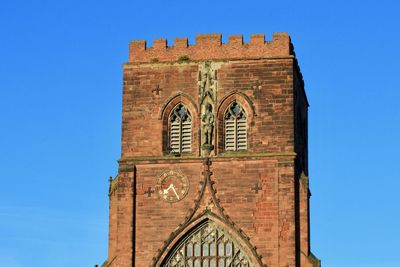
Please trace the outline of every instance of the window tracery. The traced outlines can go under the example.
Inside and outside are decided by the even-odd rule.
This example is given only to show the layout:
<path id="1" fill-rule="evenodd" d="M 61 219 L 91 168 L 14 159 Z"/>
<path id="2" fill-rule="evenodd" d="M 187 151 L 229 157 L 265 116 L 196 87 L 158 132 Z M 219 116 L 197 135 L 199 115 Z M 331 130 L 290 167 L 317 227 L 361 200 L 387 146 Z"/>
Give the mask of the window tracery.
<path id="1" fill-rule="evenodd" d="M 166 263 L 161 266 L 165 267 L 252 267 L 254 266 L 250 261 L 248 256 L 246 256 L 241 247 L 228 233 L 211 221 L 207 221 L 195 230 L 187 237 L 179 243 L 176 249 L 172 251 L 171 255 L 167 259 Z"/>

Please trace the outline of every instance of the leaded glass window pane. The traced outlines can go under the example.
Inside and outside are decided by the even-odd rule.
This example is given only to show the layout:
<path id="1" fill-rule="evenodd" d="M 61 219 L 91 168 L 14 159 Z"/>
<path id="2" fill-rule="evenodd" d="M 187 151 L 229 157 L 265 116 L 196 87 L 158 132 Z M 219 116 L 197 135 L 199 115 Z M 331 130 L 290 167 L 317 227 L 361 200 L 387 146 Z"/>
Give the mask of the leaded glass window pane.
<path id="1" fill-rule="evenodd" d="M 193 256 L 193 246 L 190 242 L 188 245 L 187 243 L 186 254 L 186 255 L 191 256 Z"/>
<path id="2" fill-rule="evenodd" d="M 231 242 L 228 242 L 226 245 L 226 254 L 227 256 L 231 256 L 232 254 L 232 246 Z"/>
<path id="3" fill-rule="evenodd" d="M 221 241 L 218 245 L 218 254 L 219 256 L 223 256 L 225 255 L 224 250 L 224 245 Z"/>
<path id="4" fill-rule="evenodd" d="M 216 256 L 216 252 L 215 243 L 213 242 L 211 243 L 210 244 L 210 256 Z"/>
<path id="5" fill-rule="evenodd" d="M 204 256 L 208 256 L 209 255 L 208 250 L 208 243 L 204 243 L 203 246 L 202 255 Z"/>
<path id="6" fill-rule="evenodd" d="M 253 267 L 247 255 L 243 251 L 239 243 L 232 239 L 232 237 L 212 221 L 206 221 L 194 230 L 175 247 L 170 253 L 166 260 L 162 265 L 164 267 L 184 267 L 188 266 L 201 267 L 226 267 L 230 266 L 241 267 Z"/>
<path id="7" fill-rule="evenodd" d="M 200 249 L 199 244 L 195 244 L 194 247 L 194 256 L 200 256 Z"/>

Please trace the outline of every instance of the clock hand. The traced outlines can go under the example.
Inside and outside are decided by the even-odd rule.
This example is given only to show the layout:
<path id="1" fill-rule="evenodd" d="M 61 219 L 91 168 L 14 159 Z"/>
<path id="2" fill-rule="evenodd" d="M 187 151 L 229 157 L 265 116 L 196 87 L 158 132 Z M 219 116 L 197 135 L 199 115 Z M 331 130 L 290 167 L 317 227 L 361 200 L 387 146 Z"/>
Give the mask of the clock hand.
<path id="1" fill-rule="evenodd" d="M 180 200 L 179 196 L 176 191 L 174 186 L 172 184 L 172 189 L 176 196 L 178 200 Z"/>
<path id="2" fill-rule="evenodd" d="M 168 193 L 171 188 L 173 188 L 173 184 L 170 184 L 168 188 L 167 189 L 163 189 L 164 194 Z"/>

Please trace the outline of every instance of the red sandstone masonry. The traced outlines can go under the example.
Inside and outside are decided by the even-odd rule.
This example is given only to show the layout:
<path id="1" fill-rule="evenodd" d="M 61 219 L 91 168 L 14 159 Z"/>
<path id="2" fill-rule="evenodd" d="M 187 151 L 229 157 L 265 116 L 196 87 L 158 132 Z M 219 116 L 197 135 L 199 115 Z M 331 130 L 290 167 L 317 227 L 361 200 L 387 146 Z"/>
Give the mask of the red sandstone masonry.
<path id="1" fill-rule="evenodd" d="M 232 35 L 228 37 L 228 43 L 223 44 L 221 40 L 221 34 L 200 34 L 196 36 L 196 45 L 188 45 L 188 38 L 176 38 L 174 41 L 174 46 L 167 46 L 167 39 L 157 39 L 153 41 L 153 47 L 146 47 L 146 41 L 142 40 L 132 41 L 130 44 L 129 63 L 142 63 L 158 61 L 159 62 L 178 61 L 181 56 L 186 56 L 191 60 L 229 59 L 249 58 L 260 57 L 284 57 L 290 55 L 290 36 L 286 33 L 273 33 L 273 41 L 265 41 L 265 34 L 252 34 L 249 43 L 243 43 L 243 39 L 242 35 Z"/>
<path id="2" fill-rule="evenodd" d="M 213 186 L 220 204 L 233 223 L 250 238 L 250 247 L 256 246 L 257 253 L 268 267 L 316 267 L 321 266 L 309 250 L 309 226 L 308 177 L 297 178 L 302 171 L 307 176 L 307 152 L 303 147 L 307 145 L 296 122 L 303 122 L 307 112 L 307 102 L 300 73 L 295 56 L 291 54 L 290 37 L 285 33 L 276 33 L 271 42 L 266 42 L 263 34 L 252 35 L 249 43 L 243 43 L 242 35 L 229 36 L 227 44 L 221 44 L 221 34 L 198 35 L 195 45 L 189 46 L 187 38 L 175 38 L 174 46 L 168 47 L 166 38 L 155 40 L 152 48 L 147 48 L 144 40 L 131 42 L 130 62 L 124 65 L 124 77 L 122 121 L 122 150 L 119 166 L 118 185 L 110 196 L 109 254 L 107 267 L 149 267 L 173 232 L 179 228 L 193 207 L 204 179 L 203 159 L 200 154 L 201 109 L 198 102 L 199 92 L 198 80 L 199 66 L 204 60 L 218 61 L 218 89 L 216 95 L 215 155 L 211 166 Z M 179 103 L 185 104 L 193 117 L 192 152 L 185 157 L 172 157 L 168 153 L 168 120 L 170 112 Z M 247 133 L 248 145 L 246 153 L 226 153 L 224 149 L 223 124 L 224 112 L 233 100 L 241 103 L 247 114 L 248 129 Z M 187 176 L 190 184 L 188 193 L 182 200 L 171 204 L 162 200 L 158 192 L 150 192 L 157 187 L 159 174 L 167 170 L 179 170 Z M 181 56 L 187 56 L 190 61 L 184 62 L 177 61 Z M 163 252 L 156 263 L 160 264 L 167 252 Z M 192 230 L 193 225 L 182 230 L 186 234 Z M 170 246 L 174 245 L 180 239 L 176 236 Z M 260 186 L 260 190 L 254 190 L 254 186 Z"/>
<path id="3" fill-rule="evenodd" d="M 289 58 L 279 59 L 237 60 L 223 63 L 218 72 L 218 88 L 217 97 L 219 101 L 216 110 L 222 111 L 218 114 L 216 137 L 217 153 L 223 152 L 223 146 L 224 142 L 221 134 L 223 130 L 222 115 L 225 108 L 224 104 L 230 104 L 229 99 L 238 99 L 247 110 L 251 126 L 248 131 L 248 151 L 258 153 L 267 152 L 271 153 L 290 152 L 294 151 L 293 122 L 293 86 L 292 71 L 293 59 Z M 146 156 L 162 156 L 167 150 L 162 138 L 166 136 L 165 126 L 168 124 L 160 116 L 162 107 L 168 103 L 166 110 L 173 108 L 178 102 L 185 103 L 194 117 L 193 133 L 199 132 L 200 121 L 198 112 L 199 108 L 195 102 L 198 96 L 198 86 L 197 82 L 198 66 L 195 62 L 171 65 L 167 64 L 150 64 L 124 65 L 123 127 L 122 132 L 122 158 Z M 198 141 L 198 135 L 193 134 L 192 154 L 198 156 L 200 148 Z M 249 97 L 254 108 L 254 115 L 250 104 L 239 97 L 238 92 Z M 254 90 L 252 84 L 257 79 L 263 86 L 258 90 Z M 158 96 L 152 91 L 158 85 L 162 90 Z M 179 91 L 184 91 L 185 96 L 178 96 Z M 177 96 L 172 103 L 168 102 L 173 96 Z M 195 103 L 189 102 L 190 97 Z M 230 94 L 230 98 L 224 99 Z M 170 114 L 167 110 L 165 114 Z"/>

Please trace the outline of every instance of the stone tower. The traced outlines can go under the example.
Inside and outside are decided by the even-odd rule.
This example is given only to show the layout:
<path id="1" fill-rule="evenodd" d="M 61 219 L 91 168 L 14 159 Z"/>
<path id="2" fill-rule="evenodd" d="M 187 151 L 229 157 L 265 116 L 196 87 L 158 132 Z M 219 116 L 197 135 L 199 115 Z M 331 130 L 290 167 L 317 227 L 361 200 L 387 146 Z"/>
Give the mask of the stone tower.
<path id="1" fill-rule="evenodd" d="M 130 45 L 129 61 L 123 68 L 122 153 L 117 177 L 110 180 L 110 193 L 109 255 L 103 266 L 118 267 L 139 267 L 158 266 L 223 267 L 227 266 L 254 267 L 266 266 L 271 267 L 320 266 L 320 261 L 310 252 L 307 122 L 308 105 L 302 77 L 289 36 L 285 33 L 274 33 L 272 41 L 266 41 L 263 34 L 251 35 L 250 43 L 244 43 L 241 35 L 229 36 L 227 43 L 222 43 L 220 34 L 197 35 L 195 45 L 188 45 L 188 38 L 176 38 L 173 46 L 168 46 L 165 39 L 154 40 L 153 47 L 146 47 L 146 41 L 133 41 Z"/>

